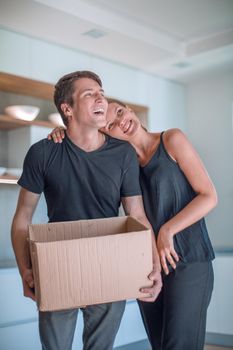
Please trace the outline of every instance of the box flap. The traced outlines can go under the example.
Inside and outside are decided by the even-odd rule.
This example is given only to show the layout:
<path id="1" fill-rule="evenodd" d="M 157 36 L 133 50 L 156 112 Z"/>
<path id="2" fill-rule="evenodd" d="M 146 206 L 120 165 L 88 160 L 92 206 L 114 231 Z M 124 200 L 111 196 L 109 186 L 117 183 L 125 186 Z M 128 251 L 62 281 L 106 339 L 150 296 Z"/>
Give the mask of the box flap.
<path id="1" fill-rule="evenodd" d="M 73 221 L 59 222 L 43 224 L 33 224 L 29 225 L 29 238 L 31 241 L 44 242 L 48 242 L 64 240 L 70 240 L 80 238 L 92 237 L 109 235 L 123 233 L 123 232 L 138 231 L 147 229 L 145 226 L 138 222 L 135 218 L 129 217 L 116 217 L 112 218 L 108 218 L 91 220 L 83 220 Z"/>

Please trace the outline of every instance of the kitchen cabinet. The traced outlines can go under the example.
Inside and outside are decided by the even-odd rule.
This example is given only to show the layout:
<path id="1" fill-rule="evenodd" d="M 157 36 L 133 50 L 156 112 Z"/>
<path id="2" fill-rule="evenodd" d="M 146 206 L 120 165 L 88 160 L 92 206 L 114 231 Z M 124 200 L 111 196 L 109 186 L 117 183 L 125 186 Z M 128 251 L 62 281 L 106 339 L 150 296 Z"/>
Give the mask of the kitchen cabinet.
<path id="1" fill-rule="evenodd" d="M 18 177 L 9 175 L 4 175 L 0 176 L 0 184 L 17 184 Z"/>
<path id="2" fill-rule="evenodd" d="M 52 123 L 46 122 L 38 122 L 34 123 L 30 122 L 26 122 L 22 125 L 19 120 L 19 126 L 11 128 L 11 120 L 8 124 L 8 119 L 12 119 L 12 118 L 5 116 L 4 117 L 0 116 L 0 126 L 3 119 L 4 130 L 4 134 L 6 141 L 2 153 L 4 153 L 4 157 L 5 161 L 1 162 L 0 158 L 0 166 L 6 167 L 6 173 L 0 176 L 0 185 L 9 184 L 13 184 L 13 185 L 17 183 L 18 177 L 13 174 L 7 172 L 7 168 L 15 168 L 22 169 L 23 161 L 27 151 L 32 144 L 47 136 L 48 134 L 54 126 Z M 7 128 L 4 126 L 9 125 Z"/>
<path id="3" fill-rule="evenodd" d="M 18 159 L 17 166 L 11 158 L 11 152 L 13 154 L 22 153 L 20 135 L 22 138 L 22 132 L 16 133 L 13 135 L 18 142 L 13 141 L 13 145 L 15 145 L 15 149 L 12 149 L 12 137 L 10 138 L 11 131 L 21 128 L 33 127 L 47 128 L 46 132 L 42 133 L 43 135 L 39 136 L 38 139 L 45 137 L 54 126 L 52 123 L 46 120 L 35 120 L 31 122 L 16 119 L 0 113 L 0 138 L 4 134 L 4 140 L 1 144 L 1 149 L 0 166 L 3 165 L 7 167 L 22 167 L 22 159 Z M 5 73 L 0 73 L 0 91 L 9 94 L 13 93 L 22 96 L 22 104 L 24 104 L 24 96 L 29 96 L 50 101 L 52 105 L 53 91 L 53 85 L 47 83 L 41 82 Z M 15 185 L 18 179 L 16 176 L 6 175 L 4 176 L 0 176 L 0 185 L 11 184 Z M 1 103 L 0 108 L 0 112 L 3 112 L 5 107 L 4 102 L 4 95 L 0 100 Z M 1 185 L 0 192 L 4 191 L 3 190 Z M 26 145 L 28 149 L 31 144 Z"/>
<path id="4" fill-rule="evenodd" d="M 31 126 L 42 126 L 50 128 L 53 128 L 54 126 L 51 122 L 47 121 L 39 120 L 35 120 L 30 122 L 13 118 L 6 115 L 0 115 L 0 130 L 2 130 L 6 131 L 11 130 L 22 127 Z"/>
<path id="5" fill-rule="evenodd" d="M 0 72 L 0 91 L 4 91 L 10 93 L 14 93 L 26 96 L 31 96 L 47 100 L 51 100 L 52 102 L 53 96 L 53 89 L 54 89 L 53 85 L 48 83 L 34 80 L 15 75 L 2 72 Z"/>
<path id="6" fill-rule="evenodd" d="M 24 158 L 27 151 L 32 144 L 45 137 L 55 125 L 46 120 L 36 120 L 29 122 L 12 118 L 4 114 L 4 110 L 8 94 L 13 94 L 11 101 L 16 96 L 20 102 L 15 104 L 27 104 L 24 99 L 32 97 L 43 100 L 50 101 L 52 106 L 53 85 L 5 73 L 0 73 L 0 161 L 0 165 L 9 168 L 22 168 Z M 0 267 L 2 270 L 15 265 L 15 260 L 10 237 L 11 224 L 16 207 L 19 190 L 17 183 L 18 178 L 15 176 L 6 175 L 0 177 L 0 228 Z M 46 222 L 47 220 L 45 199 L 42 195 L 33 220 L 35 222 Z"/>
<path id="7" fill-rule="evenodd" d="M 11 231 L 11 225 L 16 206 L 20 187 L 17 184 L 17 176 L 0 176 L 0 228 L 1 226 L 0 235 L 0 267 L 4 267 L 11 266 L 14 259 L 14 255 L 11 243 L 10 233 Z M 50 130 L 50 128 L 32 125 L 11 130 L 4 131 L 4 135 L 7 136 L 6 148 L 5 152 L 7 153 L 7 163 L 5 166 L 8 168 L 13 168 L 22 169 L 24 157 L 30 146 L 41 139 L 46 137 Z M 45 200 L 42 194 L 33 217 L 33 223 L 47 222 L 47 212 Z"/>
<path id="8" fill-rule="evenodd" d="M 41 82 L 26 78 L 1 72 L 0 75 L 0 96 L 0 140 L 4 132 L 5 136 L 4 142 L 0 143 L 1 148 L 0 157 L 0 165 L 3 165 L 1 157 L 4 158 L 5 165 L 8 167 L 16 167 L 15 165 L 9 164 L 9 148 L 12 148 L 11 145 L 12 140 L 8 141 L 8 137 L 13 130 L 30 127 L 38 127 L 38 129 L 47 128 L 46 136 L 50 130 L 55 126 L 47 120 L 47 116 L 45 115 L 38 117 L 34 121 L 30 122 L 13 118 L 3 114 L 7 101 L 13 104 L 14 98 L 22 104 L 28 104 L 26 99 L 30 98 L 34 98 L 34 103 L 44 101 L 48 101 L 45 103 L 50 103 L 53 109 L 51 111 L 55 111 L 55 107 L 52 101 L 53 99 L 53 85 L 45 82 Z M 21 148 L 20 141 L 21 142 L 20 138 L 22 136 L 20 131 L 17 136 L 15 132 L 15 137 L 19 142 L 16 146 L 15 150 L 17 151 Z M 12 180 L 8 177 L 1 178 L 3 184 L 5 180 Z M 39 138 L 39 139 L 45 137 L 44 132 Z M 9 101 L 7 97 L 13 94 Z"/>

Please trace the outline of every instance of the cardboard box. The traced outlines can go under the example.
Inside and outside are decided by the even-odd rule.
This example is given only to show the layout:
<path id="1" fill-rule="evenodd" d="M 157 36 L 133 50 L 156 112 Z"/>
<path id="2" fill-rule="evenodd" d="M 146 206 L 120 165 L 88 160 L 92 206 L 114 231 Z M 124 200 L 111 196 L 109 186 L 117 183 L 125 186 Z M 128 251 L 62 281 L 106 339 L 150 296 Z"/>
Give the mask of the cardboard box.
<path id="1" fill-rule="evenodd" d="M 147 277 L 152 270 L 152 247 L 150 230 L 131 217 L 117 217 L 105 219 L 86 220 L 30 225 L 29 230 L 30 249 L 34 276 L 37 302 L 40 311 L 60 310 L 121 300 L 138 298 L 144 296 L 138 289 L 152 284 Z"/>

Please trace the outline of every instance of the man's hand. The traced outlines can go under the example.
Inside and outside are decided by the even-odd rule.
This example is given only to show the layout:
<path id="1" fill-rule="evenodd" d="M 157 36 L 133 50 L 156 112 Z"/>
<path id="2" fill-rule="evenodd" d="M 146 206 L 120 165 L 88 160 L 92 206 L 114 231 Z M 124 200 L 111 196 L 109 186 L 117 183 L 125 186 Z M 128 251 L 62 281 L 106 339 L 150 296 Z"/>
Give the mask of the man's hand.
<path id="1" fill-rule="evenodd" d="M 157 268 L 155 271 L 155 269 L 150 273 L 149 278 L 153 283 L 152 287 L 142 288 L 140 290 L 141 292 L 149 294 L 148 295 L 148 296 L 139 299 L 140 301 L 149 302 L 154 302 L 157 298 L 162 288 L 162 282 L 161 273 Z"/>
<path id="2" fill-rule="evenodd" d="M 35 301 L 36 301 L 34 289 L 34 281 L 33 274 L 31 269 L 25 269 L 25 271 L 23 273 L 22 278 L 24 294 L 25 297 L 28 297 Z"/>

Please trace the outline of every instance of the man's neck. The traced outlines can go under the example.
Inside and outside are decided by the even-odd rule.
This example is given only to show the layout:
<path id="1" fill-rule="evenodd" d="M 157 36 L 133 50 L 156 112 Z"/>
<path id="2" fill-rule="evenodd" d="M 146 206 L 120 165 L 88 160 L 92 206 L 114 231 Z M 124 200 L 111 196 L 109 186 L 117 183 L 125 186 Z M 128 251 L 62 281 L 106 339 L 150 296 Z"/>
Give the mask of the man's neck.
<path id="1" fill-rule="evenodd" d="M 98 129 L 91 129 L 71 128 L 68 127 L 66 132 L 68 137 L 70 138 L 72 142 L 80 148 L 87 152 L 90 152 L 96 150 L 102 146 L 105 141 L 105 135 L 98 131 Z"/>

